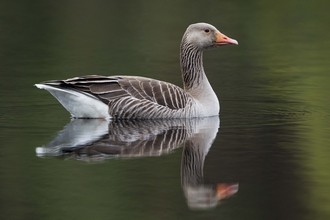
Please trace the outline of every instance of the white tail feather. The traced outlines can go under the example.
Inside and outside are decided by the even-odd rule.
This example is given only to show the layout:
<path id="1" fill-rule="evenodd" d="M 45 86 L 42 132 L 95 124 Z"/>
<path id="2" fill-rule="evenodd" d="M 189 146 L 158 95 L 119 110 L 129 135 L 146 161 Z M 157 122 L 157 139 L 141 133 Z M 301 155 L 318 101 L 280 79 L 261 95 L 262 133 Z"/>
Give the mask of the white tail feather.
<path id="1" fill-rule="evenodd" d="M 86 93 L 62 88 L 59 88 L 43 84 L 35 84 L 36 87 L 40 89 L 44 89 L 51 93 L 63 106 L 66 109 L 71 113 L 72 117 L 79 118 L 109 118 L 110 116 L 108 113 L 108 107 L 106 104 L 99 100 Z"/>

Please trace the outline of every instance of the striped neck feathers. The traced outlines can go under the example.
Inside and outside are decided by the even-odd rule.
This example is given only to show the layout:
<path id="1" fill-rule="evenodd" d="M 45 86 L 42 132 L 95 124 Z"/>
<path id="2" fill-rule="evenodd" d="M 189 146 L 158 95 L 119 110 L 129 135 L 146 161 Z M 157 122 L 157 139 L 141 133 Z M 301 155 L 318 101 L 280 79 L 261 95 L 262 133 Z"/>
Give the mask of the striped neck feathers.
<path id="1" fill-rule="evenodd" d="M 180 48 L 180 61 L 181 69 L 183 80 L 184 88 L 185 90 L 189 90 L 193 88 L 198 86 L 206 76 L 204 72 L 202 57 L 203 57 L 203 51 L 199 48 L 196 46 L 192 44 L 187 42 L 186 38 L 184 35 Z"/>

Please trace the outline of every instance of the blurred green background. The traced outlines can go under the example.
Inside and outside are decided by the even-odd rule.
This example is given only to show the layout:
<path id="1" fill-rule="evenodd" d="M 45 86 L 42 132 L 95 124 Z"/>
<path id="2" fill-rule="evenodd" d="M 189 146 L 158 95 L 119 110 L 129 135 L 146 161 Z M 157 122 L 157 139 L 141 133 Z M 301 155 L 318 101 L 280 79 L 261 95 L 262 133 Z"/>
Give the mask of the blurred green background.
<path id="1" fill-rule="evenodd" d="M 330 215 L 330 139 L 329 135 L 330 109 L 330 28 L 330 1 L 314 0 L 245 1 L 241 0 L 223 1 L 93 1 L 24 1 L 0 1 L 0 129 L 1 150 L 0 155 L 0 215 L 2 219 L 162 219 L 328 219 Z M 180 186 L 180 171 L 181 149 L 162 157 L 128 160 L 110 160 L 100 164 L 88 164 L 74 160 L 40 159 L 35 154 L 35 148 L 49 142 L 70 120 L 69 113 L 47 92 L 36 89 L 32 84 L 51 79 L 63 79 L 86 74 L 113 75 L 138 75 L 169 81 L 181 86 L 181 78 L 179 64 L 179 46 L 183 33 L 189 24 L 202 21 L 215 25 L 222 33 L 239 41 L 239 46 L 229 46 L 205 52 L 204 63 L 207 75 L 221 102 L 221 128 L 205 162 L 205 175 L 212 181 L 224 181 L 239 182 L 240 188 L 238 194 L 215 209 L 207 212 L 193 212 L 188 209 Z"/>

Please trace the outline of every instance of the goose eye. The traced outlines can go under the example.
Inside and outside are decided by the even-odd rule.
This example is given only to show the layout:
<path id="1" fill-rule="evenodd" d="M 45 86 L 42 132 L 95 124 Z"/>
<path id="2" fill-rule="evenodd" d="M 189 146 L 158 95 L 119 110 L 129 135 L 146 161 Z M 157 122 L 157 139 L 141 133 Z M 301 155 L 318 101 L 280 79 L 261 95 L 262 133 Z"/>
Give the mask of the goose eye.
<path id="1" fill-rule="evenodd" d="M 209 29 L 205 29 L 204 32 L 207 33 L 211 31 Z"/>

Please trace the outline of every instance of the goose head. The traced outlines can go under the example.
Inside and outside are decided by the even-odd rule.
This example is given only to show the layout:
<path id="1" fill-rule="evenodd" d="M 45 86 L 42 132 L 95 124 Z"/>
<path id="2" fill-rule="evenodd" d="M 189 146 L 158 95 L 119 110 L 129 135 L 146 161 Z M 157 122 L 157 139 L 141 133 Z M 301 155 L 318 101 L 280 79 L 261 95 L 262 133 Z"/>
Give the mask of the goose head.
<path id="1" fill-rule="evenodd" d="M 208 49 L 220 46 L 228 45 L 233 44 L 238 45 L 238 42 L 235 40 L 230 38 L 223 34 L 219 31 L 213 26 L 209 24 L 205 23 L 194 23 L 196 24 L 191 24 L 187 29 L 183 37 L 183 43 L 191 45 L 202 51 Z"/>

